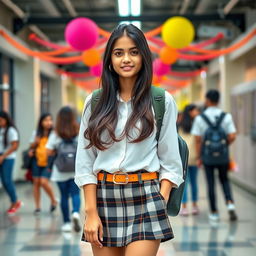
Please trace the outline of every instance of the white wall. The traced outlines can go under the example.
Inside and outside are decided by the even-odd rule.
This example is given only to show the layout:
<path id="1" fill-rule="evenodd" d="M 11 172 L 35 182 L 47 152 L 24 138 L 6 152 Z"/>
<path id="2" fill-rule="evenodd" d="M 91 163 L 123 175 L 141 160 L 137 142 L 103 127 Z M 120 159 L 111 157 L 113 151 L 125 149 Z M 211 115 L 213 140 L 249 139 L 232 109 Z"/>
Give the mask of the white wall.
<path id="1" fill-rule="evenodd" d="M 15 95 L 14 99 L 15 103 L 15 117 L 16 125 L 19 131 L 20 135 L 20 144 L 16 160 L 15 169 L 15 178 L 21 178 L 24 174 L 20 167 L 21 165 L 21 151 L 27 148 L 29 144 L 29 140 L 31 136 L 32 132 L 35 128 L 38 119 L 40 114 L 40 82 L 39 78 L 40 78 L 39 60 L 31 58 L 27 62 L 16 60 L 14 62 L 14 79 Z"/>

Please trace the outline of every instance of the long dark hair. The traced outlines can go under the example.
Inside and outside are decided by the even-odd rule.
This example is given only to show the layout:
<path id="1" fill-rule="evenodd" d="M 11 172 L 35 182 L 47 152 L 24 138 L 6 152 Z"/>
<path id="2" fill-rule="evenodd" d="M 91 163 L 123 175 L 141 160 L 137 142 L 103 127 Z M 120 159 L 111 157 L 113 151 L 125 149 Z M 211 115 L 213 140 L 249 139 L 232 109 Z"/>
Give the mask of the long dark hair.
<path id="1" fill-rule="evenodd" d="M 182 128 L 182 130 L 186 133 L 190 133 L 192 126 L 193 122 L 193 118 L 190 116 L 190 112 L 196 108 L 198 107 L 194 104 L 190 104 L 186 106 L 182 115 L 182 118 L 180 124 L 180 128 Z"/>
<path id="2" fill-rule="evenodd" d="M 63 139 L 71 139 L 77 136 L 79 131 L 79 126 L 76 120 L 76 115 L 74 111 L 71 107 L 67 106 L 63 106 L 59 111 L 57 115 L 56 123 L 56 127 L 55 129 L 58 136 Z"/>
<path id="3" fill-rule="evenodd" d="M 9 136 L 7 136 L 9 128 L 12 127 L 16 129 L 17 130 L 11 118 L 8 113 L 4 111 L 0 111 L 0 118 L 2 118 L 6 120 L 6 128 L 4 134 L 4 147 L 7 147 L 8 142 L 8 138 L 7 137 Z"/>
<path id="4" fill-rule="evenodd" d="M 136 143 L 142 141 L 152 134 L 154 127 L 154 117 L 152 111 L 151 94 L 150 92 L 152 80 L 152 62 L 151 53 L 144 35 L 142 31 L 132 24 L 123 24 L 116 27 L 109 39 L 106 48 L 103 61 L 103 71 L 101 79 L 102 87 L 102 91 L 101 96 L 89 120 L 88 127 L 84 133 L 85 138 L 91 141 L 87 148 L 94 146 L 100 150 L 105 150 L 115 142 L 121 141 L 126 135 L 130 140 L 129 130 L 134 127 L 139 129 L 139 134 L 138 138 L 132 140 L 131 143 Z M 142 67 L 138 74 L 132 93 L 132 101 L 133 111 L 127 122 L 123 132 L 120 138 L 116 138 L 114 133 L 117 125 L 118 117 L 118 106 L 117 95 L 119 88 L 119 76 L 113 69 L 111 61 L 111 57 L 114 45 L 117 40 L 125 34 L 133 40 L 142 58 Z M 101 135 L 106 129 L 110 137 L 108 141 L 101 141 Z M 139 120 L 141 124 L 140 130 L 137 126 L 136 125 Z"/>
<path id="5" fill-rule="evenodd" d="M 45 118 L 50 117 L 48 116 L 52 117 L 53 116 L 49 113 L 46 113 L 42 114 L 38 122 L 37 130 L 36 134 L 38 137 L 42 137 L 45 136 L 43 124 L 42 124 Z M 49 130 L 46 135 L 47 135 L 47 138 L 51 132 L 53 128 L 52 128 L 50 129 Z"/>

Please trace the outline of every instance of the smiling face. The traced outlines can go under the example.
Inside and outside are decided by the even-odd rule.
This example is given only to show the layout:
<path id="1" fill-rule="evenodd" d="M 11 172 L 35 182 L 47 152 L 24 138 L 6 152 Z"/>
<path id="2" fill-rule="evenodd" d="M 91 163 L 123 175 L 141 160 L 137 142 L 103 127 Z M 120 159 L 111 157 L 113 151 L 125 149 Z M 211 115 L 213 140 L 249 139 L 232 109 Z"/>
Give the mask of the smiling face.
<path id="1" fill-rule="evenodd" d="M 53 121 L 51 116 L 48 116 L 44 118 L 42 122 L 42 125 L 44 129 L 48 130 L 52 129 L 53 125 Z"/>
<path id="2" fill-rule="evenodd" d="M 111 58 L 112 65 L 114 70 L 120 77 L 125 78 L 132 78 L 136 77 L 142 66 L 142 57 L 138 49 L 133 40 L 126 35 L 124 34 L 123 36 L 116 40 L 112 51 Z"/>
<path id="3" fill-rule="evenodd" d="M 1 117 L 0 118 L 0 128 L 2 128 L 6 127 L 7 123 L 6 119 Z"/>

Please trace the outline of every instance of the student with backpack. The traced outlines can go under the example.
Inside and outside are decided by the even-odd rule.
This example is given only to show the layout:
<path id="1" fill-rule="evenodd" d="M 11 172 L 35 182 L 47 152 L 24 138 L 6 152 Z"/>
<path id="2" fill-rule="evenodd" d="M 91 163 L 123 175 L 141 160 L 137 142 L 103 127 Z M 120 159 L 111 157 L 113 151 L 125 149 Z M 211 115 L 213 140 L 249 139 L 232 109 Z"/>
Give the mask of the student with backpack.
<path id="1" fill-rule="evenodd" d="M 190 104 L 185 107 L 183 112 L 178 131 L 179 133 L 186 142 L 188 146 L 189 150 L 188 169 L 188 174 L 182 200 L 182 206 L 181 210 L 179 214 L 182 216 L 189 216 L 189 211 L 187 206 L 188 198 L 188 186 L 189 184 L 191 189 L 192 209 L 191 214 L 195 215 L 199 214 L 198 199 L 198 181 L 197 183 L 198 170 L 196 158 L 195 145 L 195 137 L 191 134 L 191 130 L 195 117 L 199 114 L 199 110 L 195 104 Z"/>
<path id="2" fill-rule="evenodd" d="M 8 113 L 4 111 L 0 111 L 0 175 L 2 184 L 10 199 L 11 203 L 10 207 L 6 212 L 7 214 L 12 215 L 18 211 L 22 205 L 22 203 L 17 197 L 15 186 L 12 179 L 13 169 L 16 156 L 16 152 L 18 148 L 19 144 L 19 137 L 18 132 L 14 125 L 12 120 Z"/>
<path id="3" fill-rule="evenodd" d="M 94 256 L 141 255 L 156 256 L 160 243 L 173 238 L 173 233 L 166 209 L 171 189 L 177 187 L 183 182 L 183 174 L 176 127 L 177 109 L 175 102 L 170 94 L 159 88 L 162 95 L 153 97 L 153 93 L 159 89 L 151 86 L 152 80 L 152 63 L 151 54 L 145 37 L 139 29 L 131 24 L 122 24 L 115 29 L 109 38 L 103 60 L 102 89 L 94 94 L 87 97 L 81 121 L 78 143 L 75 180 L 77 185 L 83 189 L 85 198 L 85 208 L 86 216 L 83 235 L 83 240 L 91 243 Z M 159 111 L 153 106 L 158 100 L 164 103 Z M 161 131 L 157 129 L 162 121 Z M 162 120 L 161 113 L 164 115 Z"/>
<path id="4" fill-rule="evenodd" d="M 33 192 L 35 205 L 34 215 L 39 216 L 41 212 L 41 189 L 42 187 L 49 197 L 51 201 L 50 209 L 50 213 L 52 213 L 56 210 L 57 202 L 54 195 L 53 189 L 49 181 L 50 176 L 52 171 L 48 168 L 48 157 L 46 147 L 47 142 L 50 134 L 53 128 L 53 122 L 51 114 L 47 113 L 43 113 L 39 119 L 38 123 L 37 130 L 33 132 L 32 136 L 30 140 L 30 145 L 29 156 L 33 158 L 32 161 Z"/>
<path id="5" fill-rule="evenodd" d="M 201 115 L 197 116 L 193 125 L 191 133 L 196 137 L 196 148 L 198 165 L 204 164 L 204 166 L 208 188 L 208 194 L 211 211 L 208 218 L 212 221 L 219 221 L 219 213 L 216 205 L 215 184 L 214 173 L 215 169 L 218 169 L 219 179 L 221 183 L 223 190 L 229 215 L 231 221 L 237 220 L 237 215 L 236 215 L 234 202 L 228 176 L 229 160 L 229 145 L 236 139 L 236 130 L 230 113 L 225 113 L 217 107 L 219 102 L 220 96 L 219 92 L 216 90 L 209 90 L 206 95 L 206 102 L 205 100 L 206 110 Z"/>
<path id="6" fill-rule="evenodd" d="M 80 232 L 80 218 L 79 214 L 80 206 L 80 191 L 74 181 L 75 164 L 75 160 L 77 147 L 77 137 L 79 129 L 79 126 L 76 120 L 76 116 L 72 108 L 66 106 L 61 108 L 57 115 L 55 130 L 50 136 L 48 142 L 46 146 L 49 156 L 55 155 L 55 159 L 51 176 L 51 180 L 57 182 L 61 197 L 61 209 L 64 223 L 62 227 L 62 232 L 71 232 L 73 228 L 76 232 Z M 70 219 L 69 200 L 70 196 L 72 200 L 72 214 Z"/>

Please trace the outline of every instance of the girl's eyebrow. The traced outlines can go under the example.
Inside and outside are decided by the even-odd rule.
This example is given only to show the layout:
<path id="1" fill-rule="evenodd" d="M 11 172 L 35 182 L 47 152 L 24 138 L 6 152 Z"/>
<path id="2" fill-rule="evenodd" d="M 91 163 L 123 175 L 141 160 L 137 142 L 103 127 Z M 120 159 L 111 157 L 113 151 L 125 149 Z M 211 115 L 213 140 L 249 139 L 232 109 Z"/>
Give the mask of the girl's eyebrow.
<path id="1" fill-rule="evenodd" d="M 113 51 L 123 51 L 125 49 L 121 48 L 117 48 L 113 49 Z M 130 50 L 137 49 L 137 47 L 135 46 L 130 48 L 128 49 Z"/>

